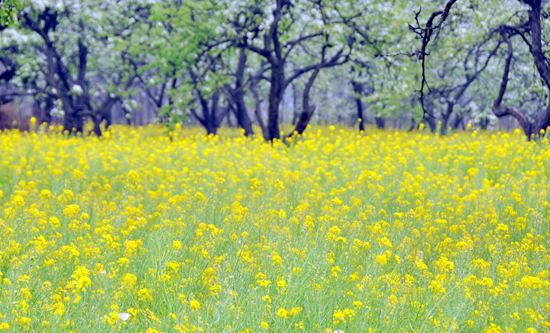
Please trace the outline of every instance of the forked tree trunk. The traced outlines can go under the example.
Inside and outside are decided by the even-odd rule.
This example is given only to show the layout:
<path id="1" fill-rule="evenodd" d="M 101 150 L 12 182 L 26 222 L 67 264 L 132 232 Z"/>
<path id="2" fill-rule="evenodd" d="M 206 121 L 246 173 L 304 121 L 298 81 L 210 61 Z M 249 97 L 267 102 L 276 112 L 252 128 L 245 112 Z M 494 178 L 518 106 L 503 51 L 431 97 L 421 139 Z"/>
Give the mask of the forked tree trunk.
<path id="1" fill-rule="evenodd" d="M 244 92 L 246 64 L 247 58 L 246 51 L 243 47 L 240 51 L 238 68 L 236 74 L 236 82 L 235 89 L 233 89 L 231 93 L 231 97 L 234 103 L 234 113 L 236 118 L 239 125 L 244 131 L 244 136 L 250 136 L 254 134 L 251 121 L 246 106 Z"/>
<path id="2" fill-rule="evenodd" d="M 298 119 L 294 130 L 288 135 L 289 137 L 295 134 L 302 135 L 305 130 L 309 124 L 314 113 L 316 107 L 310 103 L 310 94 L 316 80 L 321 69 L 321 67 L 319 67 L 313 71 L 308 80 L 304 88 L 302 100 L 302 110 L 298 117 Z"/>

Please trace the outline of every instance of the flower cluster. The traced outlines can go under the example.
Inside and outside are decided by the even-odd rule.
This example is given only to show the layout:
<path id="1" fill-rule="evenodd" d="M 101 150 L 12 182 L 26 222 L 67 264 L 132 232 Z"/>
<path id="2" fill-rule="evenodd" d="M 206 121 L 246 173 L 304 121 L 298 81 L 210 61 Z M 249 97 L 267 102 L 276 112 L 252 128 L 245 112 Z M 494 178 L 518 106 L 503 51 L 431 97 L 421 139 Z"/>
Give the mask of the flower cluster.
<path id="1" fill-rule="evenodd" d="M 177 129 L 167 137 L 161 128 L 114 127 L 102 139 L 69 137 L 60 134 L 5 132 L 0 137 L 0 331 L 156 332 L 293 332 L 453 331 L 490 332 L 546 332 L 550 330 L 550 255 L 548 248 L 550 205 L 550 144 L 527 142 L 519 133 L 464 133 L 442 138 L 423 133 L 385 132 L 356 133 L 346 129 L 318 127 L 289 142 L 264 143 L 260 138 L 246 139 L 226 132 L 217 137 L 205 137 L 195 130 Z"/>

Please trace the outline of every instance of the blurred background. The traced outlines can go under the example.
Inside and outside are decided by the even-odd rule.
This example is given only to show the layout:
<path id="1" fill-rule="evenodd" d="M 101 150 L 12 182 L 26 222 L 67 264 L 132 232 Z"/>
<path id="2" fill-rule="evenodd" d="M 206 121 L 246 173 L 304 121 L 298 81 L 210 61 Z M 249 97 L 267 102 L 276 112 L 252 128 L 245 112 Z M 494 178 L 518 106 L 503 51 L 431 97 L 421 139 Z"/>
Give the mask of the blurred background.
<path id="1" fill-rule="evenodd" d="M 364 130 L 366 126 L 412 130 L 421 126 L 442 134 L 471 127 L 490 130 L 521 128 L 528 137 L 538 133 L 549 125 L 548 93 L 550 85 L 547 36 L 550 10 L 547 0 L 465 1 L 304 0 L 104 1 L 5 0 L 1 2 L 0 49 L 0 129 L 27 128 L 32 116 L 40 123 L 61 124 L 69 132 L 86 132 L 86 123 L 97 136 L 111 124 L 145 125 L 155 123 L 201 126 L 208 134 L 215 134 L 221 126 L 238 127 L 247 135 L 257 133 L 269 140 L 304 131 L 309 124 L 344 124 Z"/>

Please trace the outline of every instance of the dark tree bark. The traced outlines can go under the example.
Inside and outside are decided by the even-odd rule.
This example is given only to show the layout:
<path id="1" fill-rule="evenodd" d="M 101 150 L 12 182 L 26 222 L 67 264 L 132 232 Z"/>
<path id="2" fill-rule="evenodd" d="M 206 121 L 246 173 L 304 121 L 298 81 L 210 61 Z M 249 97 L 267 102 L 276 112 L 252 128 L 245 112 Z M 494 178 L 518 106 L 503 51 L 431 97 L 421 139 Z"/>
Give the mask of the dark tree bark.
<path id="1" fill-rule="evenodd" d="M 263 101 L 260 94 L 258 90 L 258 86 L 260 79 L 257 75 L 256 77 L 250 79 L 251 83 L 250 87 L 253 97 L 255 101 L 254 114 L 257 122 L 261 129 L 263 137 L 266 138 L 268 137 L 267 127 L 261 113 L 261 108 Z"/>
<path id="2" fill-rule="evenodd" d="M 541 9 L 542 0 L 533 0 L 529 1 L 524 1 L 530 6 L 529 19 L 531 27 L 531 46 L 530 50 L 536 67 L 549 92 L 548 96 L 550 97 L 550 64 L 549 60 L 546 56 L 542 47 Z M 541 130 L 548 128 L 550 125 L 550 103 L 549 101 L 547 108 L 535 119 L 534 130 L 536 134 Z"/>
<path id="3" fill-rule="evenodd" d="M 487 130 L 489 126 L 490 122 L 489 118 L 487 117 L 482 117 L 480 120 L 480 126 L 481 130 Z"/>
<path id="4" fill-rule="evenodd" d="M 145 95 L 148 99 L 156 108 L 155 113 L 156 116 L 159 116 L 159 112 L 165 104 L 167 99 L 168 104 L 172 106 L 173 105 L 173 101 L 170 97 L 166 98 L 168 89 L 171 88 L 174 90 L 177 86 L 178 81 L 176 77 L 176 73 L 175 66 L 171 63 L 172 69 L 171 73 L 164 78 L 163 82 L 158 85 L 154 87 L 150 87 L 146 80 L 140 72 L 140 67 L 144 64 L 139 64 L 134 60 L 125 56 L 122 57 L 131 65 L 133 71 L 133 75 L 138 81 L 141 88 Z"/>
<path id="5" fill-rule="evenodd" d="M 496 55 L 501 44 L 500 42 L 492 49 L 483 62 L 481 62 L 481 66 L 478 65 L 482 59 L 481 50 L 482 46 L 486 44 L 492 35 L 491 33 L 488 38 L 483 41 L 470 50 L 470 54 L 475 58 L 473 72 L 469 73 L 467 64 L 469 59 L 465 59 L 464 68 L 466 72 L 465 81 L 457 87 L 455 92 L 450 92 L 446 100 L 446 108 L 442 116 L 442 123 L 440 131 L 440 135 L 445 135 L 448 133 L 449 121 L 454 112 L 455 106 L 464 96 L 469 87 L 472 85 L 487 68 L 492 58 Z"/>
<path id="6" fill-rule="evenodd" d="M 303 96 L 302 101 L 302 110 L 299 115 L 296 123 L 295 128 L 288 136 L 292 136 L 295 134 L 302 135 L 306 129 L 315 111 L 315 106 L 310 103 L 310 96 L 312 88 L 317 78 L 321 68 L 320 67 L 312 72 L 304 88 Z"/>
<path id="7" fill-rule="evenodd" d="M 452 125 L 453 129 L 457 130 L 460 129 L 465 130 L 466 128 L 464 121 L 464 115 L 459 114 L 455 114 L 454 121 L 453 119 Z"/>
<path id="8" fill-rule="evenodd" d="M 46 67 L 43 71 L 47 83 L 50 87 L 55 89 L 55 94 L 62 102 L 64 114 L 63 124 L 65 132 L 83 134 L 85 117 L 90 117 L 94 123 L 94 133 L 100 137 L 101 131 L 97 123 L 97 117 L 102 118 L 103 106 L 98 110 L 92 106 L 89 84 L 87 80 L 89 51 L 84 39 L 84 24 L 81 19 L 78 23 L 79 29 L 77 43 L 77 53 L 72 57 L 62 57 L 54 41 L 50 37 L 49 33 L 57 28 L 59 16 L 66 13 L 59 13 L 54 9 L 47 7 L 35 19 L 27 13 L 22 14 L 22 24 L 42 38 L 43 46 L 37 48 L 44 54 L 46 61 Z M 71 64 L 76 68 L 76 73 L 71 73 Z M 76 59 L 74 64 L 66 63 L 72 59 Z M 110 97 L 106 97 L 108 103 Z"/>
<path id="9" fill-rule="evenodd" d="M 196 118 L 207 133 L 207 135 L 213 134 L 213 135 L 217 134 L 218 130 L 231 108 L 230 106 L 224 107 L 220 107 L 220 102 L 222 95 L 222 88 L 219 88 L 214 91 L 211 96 L 205 96 L 200 78 L 201 73 L 197 73 L 193 68 L 188 68 L 188 73 L 193 85 L 194 92 L 202 114 L 197 113 L 194 106 L 191 106 L 190 111 L 192 115 Z M 215 73 L 217 63 L 216 59 L 209 59 L 209 67 L 207 70 Z"/>
<path id="10" fill-rule="evenodd" d="M 244 131 L 244 136 L 250 136 L 254 134 L 251 121 L 248 112 L 245 101 L 245 75 L 247 58 L 246 49 L 242 48 L 240 50 L 238 66 L 236 73 L 235 86 L 231 89 L 230 94 L 234 106 L 233 110 L 236 118 L 239 125 Z"/>
<path id="11" fill-rule="evenodd" d="M 284 67 L 276 61 L 271 64 L 271 69 L 270 86 L 268 104 L 268 116 L 267 133 L 269 137 L 265 138 L 269 141 L 280 138 L 279 120 L 280 106 L 284 96 L 284 89 L 283 89 L 285 78 L 284 71 Z"/>
<path id="12" fill-rule="evenodd" d="M 420 98 L 420 102 L 424 115 L 429 112 L 426 107 L 425 102 L 425 90 L 428 85 L 428 82 L 426 72 L 426 59 L 428 55 L 427 48 L 435 33 L 441 28 L 448 17 L 452 8 L 457 1 L 458 0 L 449 0 L 445 5 L 443 9 L 432 13 L 423 27 L 419 20 L 421 9 L 417 12 L 415 18 L 416 22 L 416 26 L 409 25 L 409 30 L 417 34 L 418 38 L 422 41 L 421 48 L 416 55 L 421 62 L 422 73 L 421 77 Z M 428 114 L 428 118 L 433 118 L 433 115 Z"/>
<path id="13" fill-rule="evenodd" d="M 363 102 L 361 98 L 364 92 L 364 89 L 362 84 L 356 81 L 352 81 L 352 85 L 354 93 L 354 97 L 356 108 L 358 124 L 358 128 L 361 133 L 365 130 L 365 125 L 364 106 Z"/>
<path id="14" fill-rule="evenodd" d="M 45 122 L 49 124 L 52 122 L 51 111 L 53 110 L 54 106 L 54 99 L 49 95 L 47 95 L 45 99 L 45 103 L 44 108 L 40 108 L 41 110 L 41 114 L 40 121 L 41 123 Z"/>
<path id="15" fill-rule="evenodd" d="M 281 41 L 280 36 L 281 22 L 285 15 L 292 16 L 291 12 L 293 7 L 292 0 L 277 0 L 272 12 L 273 18 L 269 26 L 264 29 L 260 29 L 257 22 L 246 29 L 257 37 L 261 30 L 265 31 L 263 35 L 263 46 L 259 47 L 251 43 L 246 36 L 238 43 L 240 47 L 246 48 L 264 58 L 270 67 L 267 123 L 265 139 L 269 141 L 280 139 L 281 133 L 279 125 L 280 119 L 280 106 L 283 100 L 285 91 L 290 84 L 304 75 L 314 71 L 343 64 L 348 61 L 354 41 L 350 39 L 347 45 L 343 46 L 329 59 L 325 58 L 327 49 L 333 46 L 328 34 L 319 32 L 302 35 L 292 40 L 286 41 Z M 292 52 L 297 46 L 302 45 L 308 41 L 319 39 L 323 56 L 321 61 L 310 65 L 295 69 L 292 73 L 286 73 L 287 61 Z M 315 2 L 315 6 L 323 6 L 321 2 Z M 347 46 L 349 52 L 344 52 Z M 308 118 L 304 115 L 303 119 Z"/>
<path id="16" fill-rule="evenodd" d="M 120 99 L 113 97 L 108 97 L 104 102 L 99 108 L 97 112 L 91 115 L 94 124 L 93 131 L 97 136 L 101 136 L 102 132 L 101 129 L 101 125 L 104 121 L 105 125 L 105 129 L 107 129 L 111 126 L 112 122 L 112 116 L 111 111 L 113 107 Z"/>
<path id="17" fill-rule="evenodd" d="M 513 47 L 512 42 L 508 36 L 504 36 L 507 47 L 507 55 L 498 95 L 493 104 L 493 113 L 499 118 L 507 116 L 511 116 L 517 120 L 529 140 L 531 139 L 534 130 L 532 120 L 524 113 L 512 107 L 506 106 L 502 104 L 507 88 L 509 80 L 509 76 L 513 55 Z"/>
<path id="18" fill-rule="evenodd" d="M 504 25 L 493 30 L 491 34 L 498 33 L 503 37 L 486 61 L 485 68 L 489 60 L 496 52 L 503 41 L 507 46 L 507 54 L 498 95 L 493 104 L 493 113 L 498 117 L 511 116 L 517 120 L 529 140 L 536 134 L 550 126 L 550 99 L 545 109 L 538 112 L 533 118 L 514 107 L 503 105 L 503 101 L 508 85 L 511 64 L 513 59 L 513 46 L 510 38 L 518 34 L 528 47 L 533 58 L 534 64 L 541 79 L 544 83 L 550 97 L 550 60 L 546 56 L 542 47 L 542 37 L 541 18 L 542 0 L 518 0 L 528 6 L 529 21 L 527 22 L 525 32 L 515 27 Z M 417 26 L 409 26 L 410 30 L 416 33 L 422 41 L 422 46 L 418 56 L 422 63 L 422 80 L 420 92 L 420 99 L 424 112 L 427 113 L 424 101 L 427 82 L 425 72 L 427 53 L 427 47 L 436 31 L 438 32 L 447 18 L 456 0 L 449 0 L 446 4 L 444 9 L 433 13 L 423 27 L 419 22 L 420 11 L 417 12 L 416 18 Z M 466 84 L 461 87 L 462 93 L 470 84 Z M 526 36 L 530 34 L 530 39 Z"/>
<path id="19" fill-rule="evenodd" d="M 298 94 L 299 96 L 299 90 L 297 85 L 295 84 L 291 84 L 292 89 L 293 103 L 293 114 L 291 124 L 295 127 L 298 120 L 299 114 L 299 99 Z"/>
<path id="20" fill-rule="evenodd" d="M 375 118 L 375 123 L 378 129 L 385 129 L 386 125 L 385 120 L 383 117 L 377 116 Z"/>
<path id="21" fill-rule="evenodd" d="M 514 107 L 503 105 L 503 101 L 508 85 L 510 70 L 513 59 L 513 45 L 509 31 L 502 29 L 501 34 L 507 47 L 507 55 L 500 85 L 499 93 L 493 104 L 493 113 L 498 117 L 510 116 L 517 120 L 529 141 L 534 135 L 538 135 L 541 130 L 546 129 L 550 126 L 550 100 L 545 109 L 540 111 L 532 118 L 523 112 Z M 529 7 L 529 17 L 531 41 L 530 43 L 523 37 L 523 41 L 527 43 L 535 65 L 539 74 L 547 89 L 547 95 L 550 95 L 550 64 L 542 49 L 541 20 L 541 0 L 533 0 L 531 1 L 524 1 Z"/>
<path id="22" fill-rule="evenodd" d="M 228 114 L 230 107 L 220 107 L 221 91 L 219 90 L 215 91 L 213 95 L 208 99 L 204 97 L 201 90 L 196 88 L 197 99 L 199 103 L 201 111 L 200 116 L 196 111 L 194 107 L 190 107 L 191 114 L 197 119 L 208 135 L 216 135 L 221 124 Z"/>
<path id="23" fill-rule="evenodd" d="M 435 117 L 431 116 L 431 114 L 429 113 L 424 113 L 424 115 L 422 121 L 426 123 L 432 133 L 435 133 L 437 129 L 437 122 Z"/>
<path id="24" fill-rule="evenodd" d="M 315 111 L 315 106 L 310 104 L 310 94 L 316 79 L 323 68 L 329 68 L 341 65 L 349 60 L 349 54 L 341 59 L 341 52 L 338 53 L 330 59 L 326 59 L 326 55 L 328 47 L 328 39 L 326 36 L 325 44 L 322 48 L 321 55 L 321 59 L 312 70 L 312 72 L 304 88 L 303 97 L 302 109 L 295 128 L 288 136 L 289 137 L 295 134 L 301 135 L 307 127 Z M 293 81 L 289 79 L 286 84 L 287 86 Z M 307 69 L 304 73 L 310 72 Z M 295 79 L 300 76 L 296 76 Z"/>
<path id="25" fill-rule="evenodd" d="M 446 106 L 446 110 L 443 112 L 440 132 L 441 135 L 446 135 L 448 132 L 449 120 L 454 111 L 455 102 L 449 101 Z"/>

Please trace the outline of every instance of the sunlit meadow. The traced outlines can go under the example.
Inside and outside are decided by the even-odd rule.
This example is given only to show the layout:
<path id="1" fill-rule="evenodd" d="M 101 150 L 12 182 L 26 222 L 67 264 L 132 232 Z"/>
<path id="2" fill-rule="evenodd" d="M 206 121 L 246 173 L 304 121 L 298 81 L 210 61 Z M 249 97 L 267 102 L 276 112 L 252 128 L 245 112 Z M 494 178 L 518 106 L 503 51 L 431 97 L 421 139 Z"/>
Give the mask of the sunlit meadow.
<path id="1" fill-rule="evenodd" d="M 547 140 L 528 143 L 520 133 L 463 133 L 441 138 L 427 133 L 381 132 L 369 130 L 363 135 L 348 129 L 314 127 L 296 142 L 267 144 L 259 138 L 250 140 L 227 132 L 218 137 L 206 137 L 197 130 L 180 129 L 170 133 L 155 127 L 136 129 L 117 127 L 100 139 L 10 131 L 0 135 L 0 330 L 46 332 L 359 332 L 483 332 L 548 332 L 550 328 L 550 219 L 550 146 Z"/>

